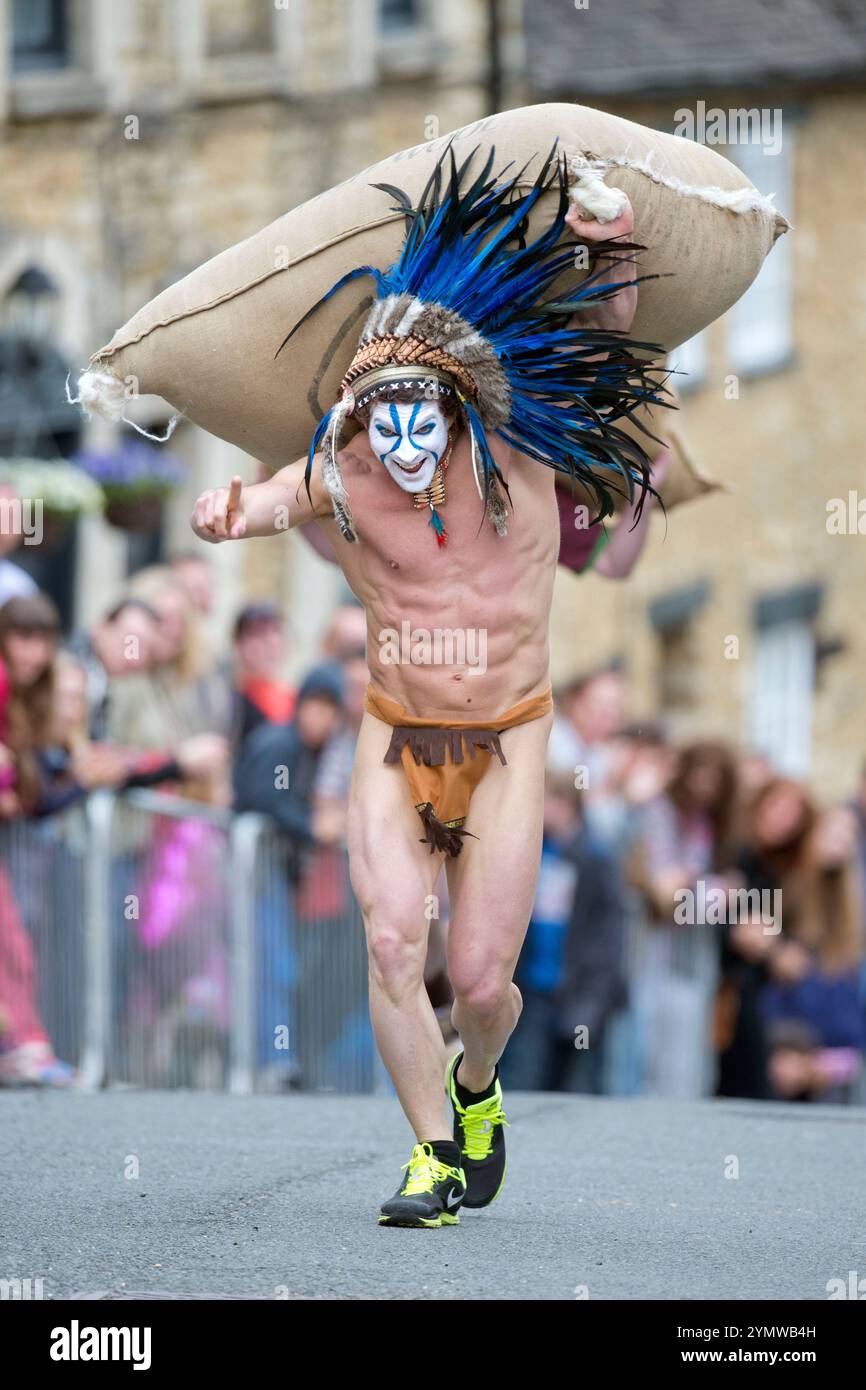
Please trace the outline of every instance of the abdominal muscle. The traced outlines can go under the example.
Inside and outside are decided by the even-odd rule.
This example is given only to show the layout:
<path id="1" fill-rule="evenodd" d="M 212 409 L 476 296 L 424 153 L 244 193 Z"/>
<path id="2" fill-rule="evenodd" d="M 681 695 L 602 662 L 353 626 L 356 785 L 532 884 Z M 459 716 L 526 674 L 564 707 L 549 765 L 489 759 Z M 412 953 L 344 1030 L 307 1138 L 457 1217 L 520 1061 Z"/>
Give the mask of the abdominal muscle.
<path id="1" fill-rule="evenodd" d="M 359 541 L 347 544 L 331 523 L 326 527 L 347 580 L 368 614 L 368 665 L 373 686 L 420 718 L 493 720 L 519 702 L 546 690 L 549 684 L 549 616 L 559 544 L 559 525 L 552 472 L 496 442 L 493 450 L 511 490 L 507 536 L 500 537 L 486 517 L 474 483 L 468 437 L 463 432 L 455 443 L 446 477 L 446 501 L 440 511 L 449 535 L 445 547 L 439 549 L 427 513 L 415 509 L 411 498 L 391 480 L 361 435 L 339 456 Z"/>

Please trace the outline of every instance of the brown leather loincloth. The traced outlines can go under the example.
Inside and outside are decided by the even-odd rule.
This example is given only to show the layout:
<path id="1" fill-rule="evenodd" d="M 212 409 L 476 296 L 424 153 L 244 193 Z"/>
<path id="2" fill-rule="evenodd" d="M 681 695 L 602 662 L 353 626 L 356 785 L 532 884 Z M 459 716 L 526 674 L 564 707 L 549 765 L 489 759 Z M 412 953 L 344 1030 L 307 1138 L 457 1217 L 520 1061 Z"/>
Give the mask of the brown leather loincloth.
<path id="1" fill-rule="evenodd" d="M 499 738 L 501 731 L 541 717 L 553 708 L 551 689 L 521 702 L 494 720 L 454 721 L 421 718 L 411 715 L 399 704 L 368 684 L 365 701 L 365 711 L 393 727 L 394 731 L 384 761 L 387 765 L 402 762 L 416 808 L 420 814 L 425 832 L 421 842 L 430 844 L 431 855 L 438 848 L 455 857 L 461 850 L 463 837 L 471 833 L 463 828 L 472 794 L 495 754 L 506 765 Z"/>

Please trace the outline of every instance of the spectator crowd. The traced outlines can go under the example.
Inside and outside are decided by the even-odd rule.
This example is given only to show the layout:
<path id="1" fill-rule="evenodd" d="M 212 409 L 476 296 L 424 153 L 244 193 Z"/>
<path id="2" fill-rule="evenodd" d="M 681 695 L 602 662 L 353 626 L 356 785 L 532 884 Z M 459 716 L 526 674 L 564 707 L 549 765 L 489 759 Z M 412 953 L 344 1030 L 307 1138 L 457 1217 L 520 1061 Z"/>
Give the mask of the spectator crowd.
<path id="1" fill-rule="evenodd" d="M 502 1064 L 503 1083 L 521 1088 L 609 1092 L 623 1073 L 622 1022 L 642 994 L 634 949 L 635 923 L 641 928 L 650 1005 L 641 1017 L 663 1051 L 705 1050 L 713 1061 L 711 1089 L 723 1096 L 805 1101 L 850 1099 L 857 1096 L 866 1045 L 864 890 L 866 863 L 866 774 L 846 804 L 821 803 L 804 783 L 783 774 L 758 754 L 717 741 L 672 742 L 661 724 L 627 722 L 627 680 L 616 668 L 593 671 L 560 692 L 550 745 L 541 869 L 534 910 L 516 974 L 525 1008 Z M 284 617 L 272 602 L 249 603 L 236 615 L 229 652 L 215 654 L 207 639 L 213 583 L 207 559 L 188 555 L 139 571 L 92 629 L 63 638 L 55 606 L 5 557 L 0 565 L 0 1083 L 66 1084 L 74 1070 L 58 1057 L 40 1013 L 37 961 L 9 845 L 20 822 L 48 823 L 98 789 L 158 788 L 210 808 L 258 811 L 286 832 L 286 884 L 266 913 L 274 963 L 287 919 L 319 923 L 322 939 L 346 913 L 346 901 L 323 890 L 342 854 L 354 750 L 367 680 L 365 615 L 352 601 L 336 608 L 321 643 L 320 658 L 295 687 L 285 676 L 290 638 Z M 135 924 L 140 949 L 162 946 L 188 901 L 176 886 L 184 878 L 199 896 L 213 890 L 214 843 L 207 829 L 179 819 L 161 825 L 148 852 L 141 912 Z M 427 985 L 447 1042 L 452 1040 L 447 975 L 447 892 L 440 921 L 432 922 Z M 705 989 L 707 976 L 692 969 L 690 954 L 714 966 L 704 1004 L 683 1033 L 683 994 L 667 1018 L 660 1004 L 672 974 Z M 125 999 L 147 1021 L 163 1003 Z M 270 1025 L 268 1016 L 259 1061 L 266 1060 Z M 313 996 L 302 980 L 298 1008 Z M 645 1069 L 632 1088 L 649 1085 Z"/>

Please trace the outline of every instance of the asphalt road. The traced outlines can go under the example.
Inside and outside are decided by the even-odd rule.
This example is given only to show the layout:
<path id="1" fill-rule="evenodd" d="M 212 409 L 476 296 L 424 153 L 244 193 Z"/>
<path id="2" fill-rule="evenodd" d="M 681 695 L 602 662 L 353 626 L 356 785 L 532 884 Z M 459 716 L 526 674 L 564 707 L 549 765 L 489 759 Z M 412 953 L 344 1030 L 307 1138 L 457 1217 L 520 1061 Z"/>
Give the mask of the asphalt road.
<path id="1" fill-rule="evenodd" d="M 395 1100 L 372 1097 L 237 1097 L 184 1093 L 0 1093 L 0 1278 L 43 1278 L 44 1298 L 152 1296 L 343 1299 L 781 1299 L 826 1300 L 828 1280 L 866 1274 L 866 1111 L 714 1102 L 625 1101 L 527 1093 L 507 1095 L 509 1168 L 504 1191 L 490 1209 L 463 1213 L 459 1227 L 425 1230 L 379 1228 L 378 1203 L 397 1188 L 412 1142 Z"/>

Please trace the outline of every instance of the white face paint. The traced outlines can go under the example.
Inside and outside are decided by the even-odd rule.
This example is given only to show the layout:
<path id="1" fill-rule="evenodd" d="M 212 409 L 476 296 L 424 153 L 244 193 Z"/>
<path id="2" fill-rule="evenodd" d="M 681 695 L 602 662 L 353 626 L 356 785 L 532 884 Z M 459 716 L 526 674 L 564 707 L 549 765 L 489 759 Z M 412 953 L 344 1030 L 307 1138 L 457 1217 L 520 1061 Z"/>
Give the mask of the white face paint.
<path id="1" fill-rule="evenodd" d="M 448 423 L 439 402 L 424 400 L 416 403 L 379 403 L 372 407 L 369 418 L 368 436 L 372 450 L 396 483 L 407 493 L 417 493 L 430 486 L 436 466 L 446 450 L 448 439 Z"/>

